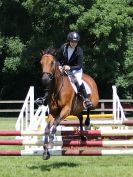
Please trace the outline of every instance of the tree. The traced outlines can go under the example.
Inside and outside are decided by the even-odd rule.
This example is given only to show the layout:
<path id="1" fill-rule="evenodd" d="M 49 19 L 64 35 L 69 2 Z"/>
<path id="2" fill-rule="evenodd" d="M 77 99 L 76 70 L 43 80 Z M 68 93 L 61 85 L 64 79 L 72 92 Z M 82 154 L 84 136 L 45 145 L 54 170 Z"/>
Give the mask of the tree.
<path id="1" fill-rule="evenodd" d="M 89 57 L 90 61 L 87 68 L 90 73 L 95 73 L 93 74 L 96 78 L 102 91 L 103 84 L 106 92 L 108 86 L 111 87 L 111 85 L 115 84 L 121 88 L 125 89 L 125 85 L 127 85 L 126 89 L 129 89 L 127 96 L 128 95 L 132 96 L 133 92 L 132 91 L 132 82 L 128 82 L 128 79 L 125 80 L 125 76 L 121 76 L 122 73 L 126 73 L 126 78 L 127 78 L 127 74 L 130 80 L 132 76 L 131 71 L 129 74 L 129 67 L 127 67 L 127 62 L 130 63 L 130 67 L 132 64 L 132 54 L 130 46 L 133 40 L 131 35 L 133 27 L 133 10 L 131 6 L 131 1 L 109 0 L 97 0 L 90 9 L 87 9 L 80 17 L 77 21 L 76 25 L 72 25 L 72 29 L 80 30 L 84 36 L 84 42 L 86 53 Z M 87 64 L 87 57 L 86 59 L 86 66 Z"/>
<path id="2" fill-rule="evenodd" d="M 133 34 L 131 33 L 129 33 L 127 37 L 127 41 L 126 46 L 127 44 L 127 49 L 124 54 L 124 59 L 121 71 L 116 80 L 116 85 L 120 87 L 119 88 L 122 90 L 123 96 L 123 97 L 132 98 L 133 96 L 133 46 L 132 48 L 133 44 Z"/>
<path id="3" fill-rule="evenodd" d="M 101 98 L 105 98 L 112 97 L 112 91 L 111 86 L 115 84 L 119 87 L 121 94 L 125 97 L 133 97 L 133 86 L 131 81 L 133 76 L 132 69 L 132 57 L 133 53 L 132 49 L 133 39 L 132 33 L 133 25 L 133 15 L 132 0 L 93 0 L 89 1 L 83 0 L 54 0 L 50 1 L 34 0 L 0 0 L 0 58 L 1 56 L 0 65 L 1 70 L 0 73 L 1 80 L 0 89 L 4 93 L 2 98 L 14 98 L 15 94 L 17 99 L 26 94 L 26 91 L 30 85 L 35 85 L 40 93 L 41 83 L 39 79 L 41 76 L 39 65 L 39 57 L 40 59 L 39 51 L 50 46 L 54 46 L 58 48 L 66 39 L 67 33 L 70 31 L 75 30 L 79 32 L 81 36 L 81 44 L 84 50 L 84 70 L 97 80 Z M 17 90 L 21 90 L 22 86 L 24 91 L 20 94 Z M 110 93 L 107 92 L 108 89 Z"/>

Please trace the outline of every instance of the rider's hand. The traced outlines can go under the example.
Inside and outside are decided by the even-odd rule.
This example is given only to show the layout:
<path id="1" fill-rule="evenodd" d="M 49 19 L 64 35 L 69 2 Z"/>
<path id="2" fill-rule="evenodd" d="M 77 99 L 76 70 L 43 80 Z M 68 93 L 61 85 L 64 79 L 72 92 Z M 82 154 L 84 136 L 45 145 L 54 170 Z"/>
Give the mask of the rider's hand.
<path id="1" fill-rule="evenodd" d="M 63 69 L 67 71 L 70 70 L 70 66 L 69 65 L 65 65 L 64 64 Z"/>
<path id="2" fill-rule="evenodd" d="M 59 69 L 62 73 L 63 67 L 62 66 L 59 66 Z"/>

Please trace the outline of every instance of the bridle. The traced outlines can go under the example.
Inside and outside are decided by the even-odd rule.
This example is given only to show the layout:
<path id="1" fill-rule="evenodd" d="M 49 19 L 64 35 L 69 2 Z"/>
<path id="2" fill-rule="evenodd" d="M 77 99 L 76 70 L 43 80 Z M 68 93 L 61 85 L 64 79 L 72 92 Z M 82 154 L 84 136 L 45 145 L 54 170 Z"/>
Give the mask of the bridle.
<path id="1" fill-rule="evenodd" d="M 57 77 L 61 77 L 61 82 L 60 86 L 57 91 L 55 95 L 55 91 L 54 94 L 54 98 L 52 99 L 56 99 L 60 92 L 64 84 L 64 74 L 60 72 L 57 74 L 56 75 L 56 70 L 58 66 L 59 65 L 57 61 L 54 61 L 53 65 L 54 64 L 53 68 L 54 67 L 53 71 L 54 69 L 54 72 L 43 72 L 42 75 L 44 74 L 47 75 L 50 81 L 50 82 L 55 81 L 53 80 Z M 45 54 L 45 56 L 51 55 L 49 54 Z"/>
<path id="2" fill-rule="evenodd" d="M 44 75 L 44 74 L 48 76 L 51 82 L 54 78 L 54 73 L 43 72 L 42 75 Z"/>
<path id="3" fill-rule="evenodd" d="M 44 74 L 48 76 L 50 80 L 50 81 L 54 79 L 54 72 L 53 73 L 51 72 L 43 72 L 42 75 Z M 54 57 L 50 54 L 47 54 L 47 53 L 42 56 L 44 56 L 49 57 L 47 56 L 51 56 Z M 56 61 L 53 61 L 54 66 L 54 70 L 55 70 Z"/>

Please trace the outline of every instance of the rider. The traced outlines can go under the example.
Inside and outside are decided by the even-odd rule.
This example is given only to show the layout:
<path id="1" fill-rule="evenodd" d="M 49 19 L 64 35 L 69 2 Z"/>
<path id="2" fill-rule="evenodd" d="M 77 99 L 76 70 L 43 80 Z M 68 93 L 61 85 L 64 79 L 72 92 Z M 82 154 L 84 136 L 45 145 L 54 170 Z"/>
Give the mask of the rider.
<path id="1" fill-rule="evenodd" d="M 60 70 L 64 69 L 66 71 L 72 71 L 76 79 L 75 82 L 75 84 L 77 88 L 77 90 L 81 92 L 83 97 L 85 108 L 87 109 L 92 107 L 92 103 L 88 97 L 84 84 L 82 80 L 82 76 L 83 70 L 82 71 L 83 55 L 83 51 L 79 46 L 80 37 L 78 33 L 76 32 L 70 32 L 67 36 L 67 43 L 63 44 L 59 50 L 58 56 L 57 58 L 61 65 L 59 68 Z"/>

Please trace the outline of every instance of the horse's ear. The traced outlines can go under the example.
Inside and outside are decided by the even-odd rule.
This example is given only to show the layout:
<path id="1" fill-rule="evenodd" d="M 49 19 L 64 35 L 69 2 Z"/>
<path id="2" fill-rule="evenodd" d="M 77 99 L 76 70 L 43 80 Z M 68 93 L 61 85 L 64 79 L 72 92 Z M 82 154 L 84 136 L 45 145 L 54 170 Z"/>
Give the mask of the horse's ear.
<path id="1" fill-rule="evenodd" d="M 57 49 L 56 48 L 52 48 L 51 50 L 51 54 L 54 56 L 58 55 L 57 54 Z"/>
<path id="2" fill-rule="evenodd" d="M 45 53 L 45 52 L 42 48 L 42 50 L 40 50 L 40 54 L 42 57 Z"/>

